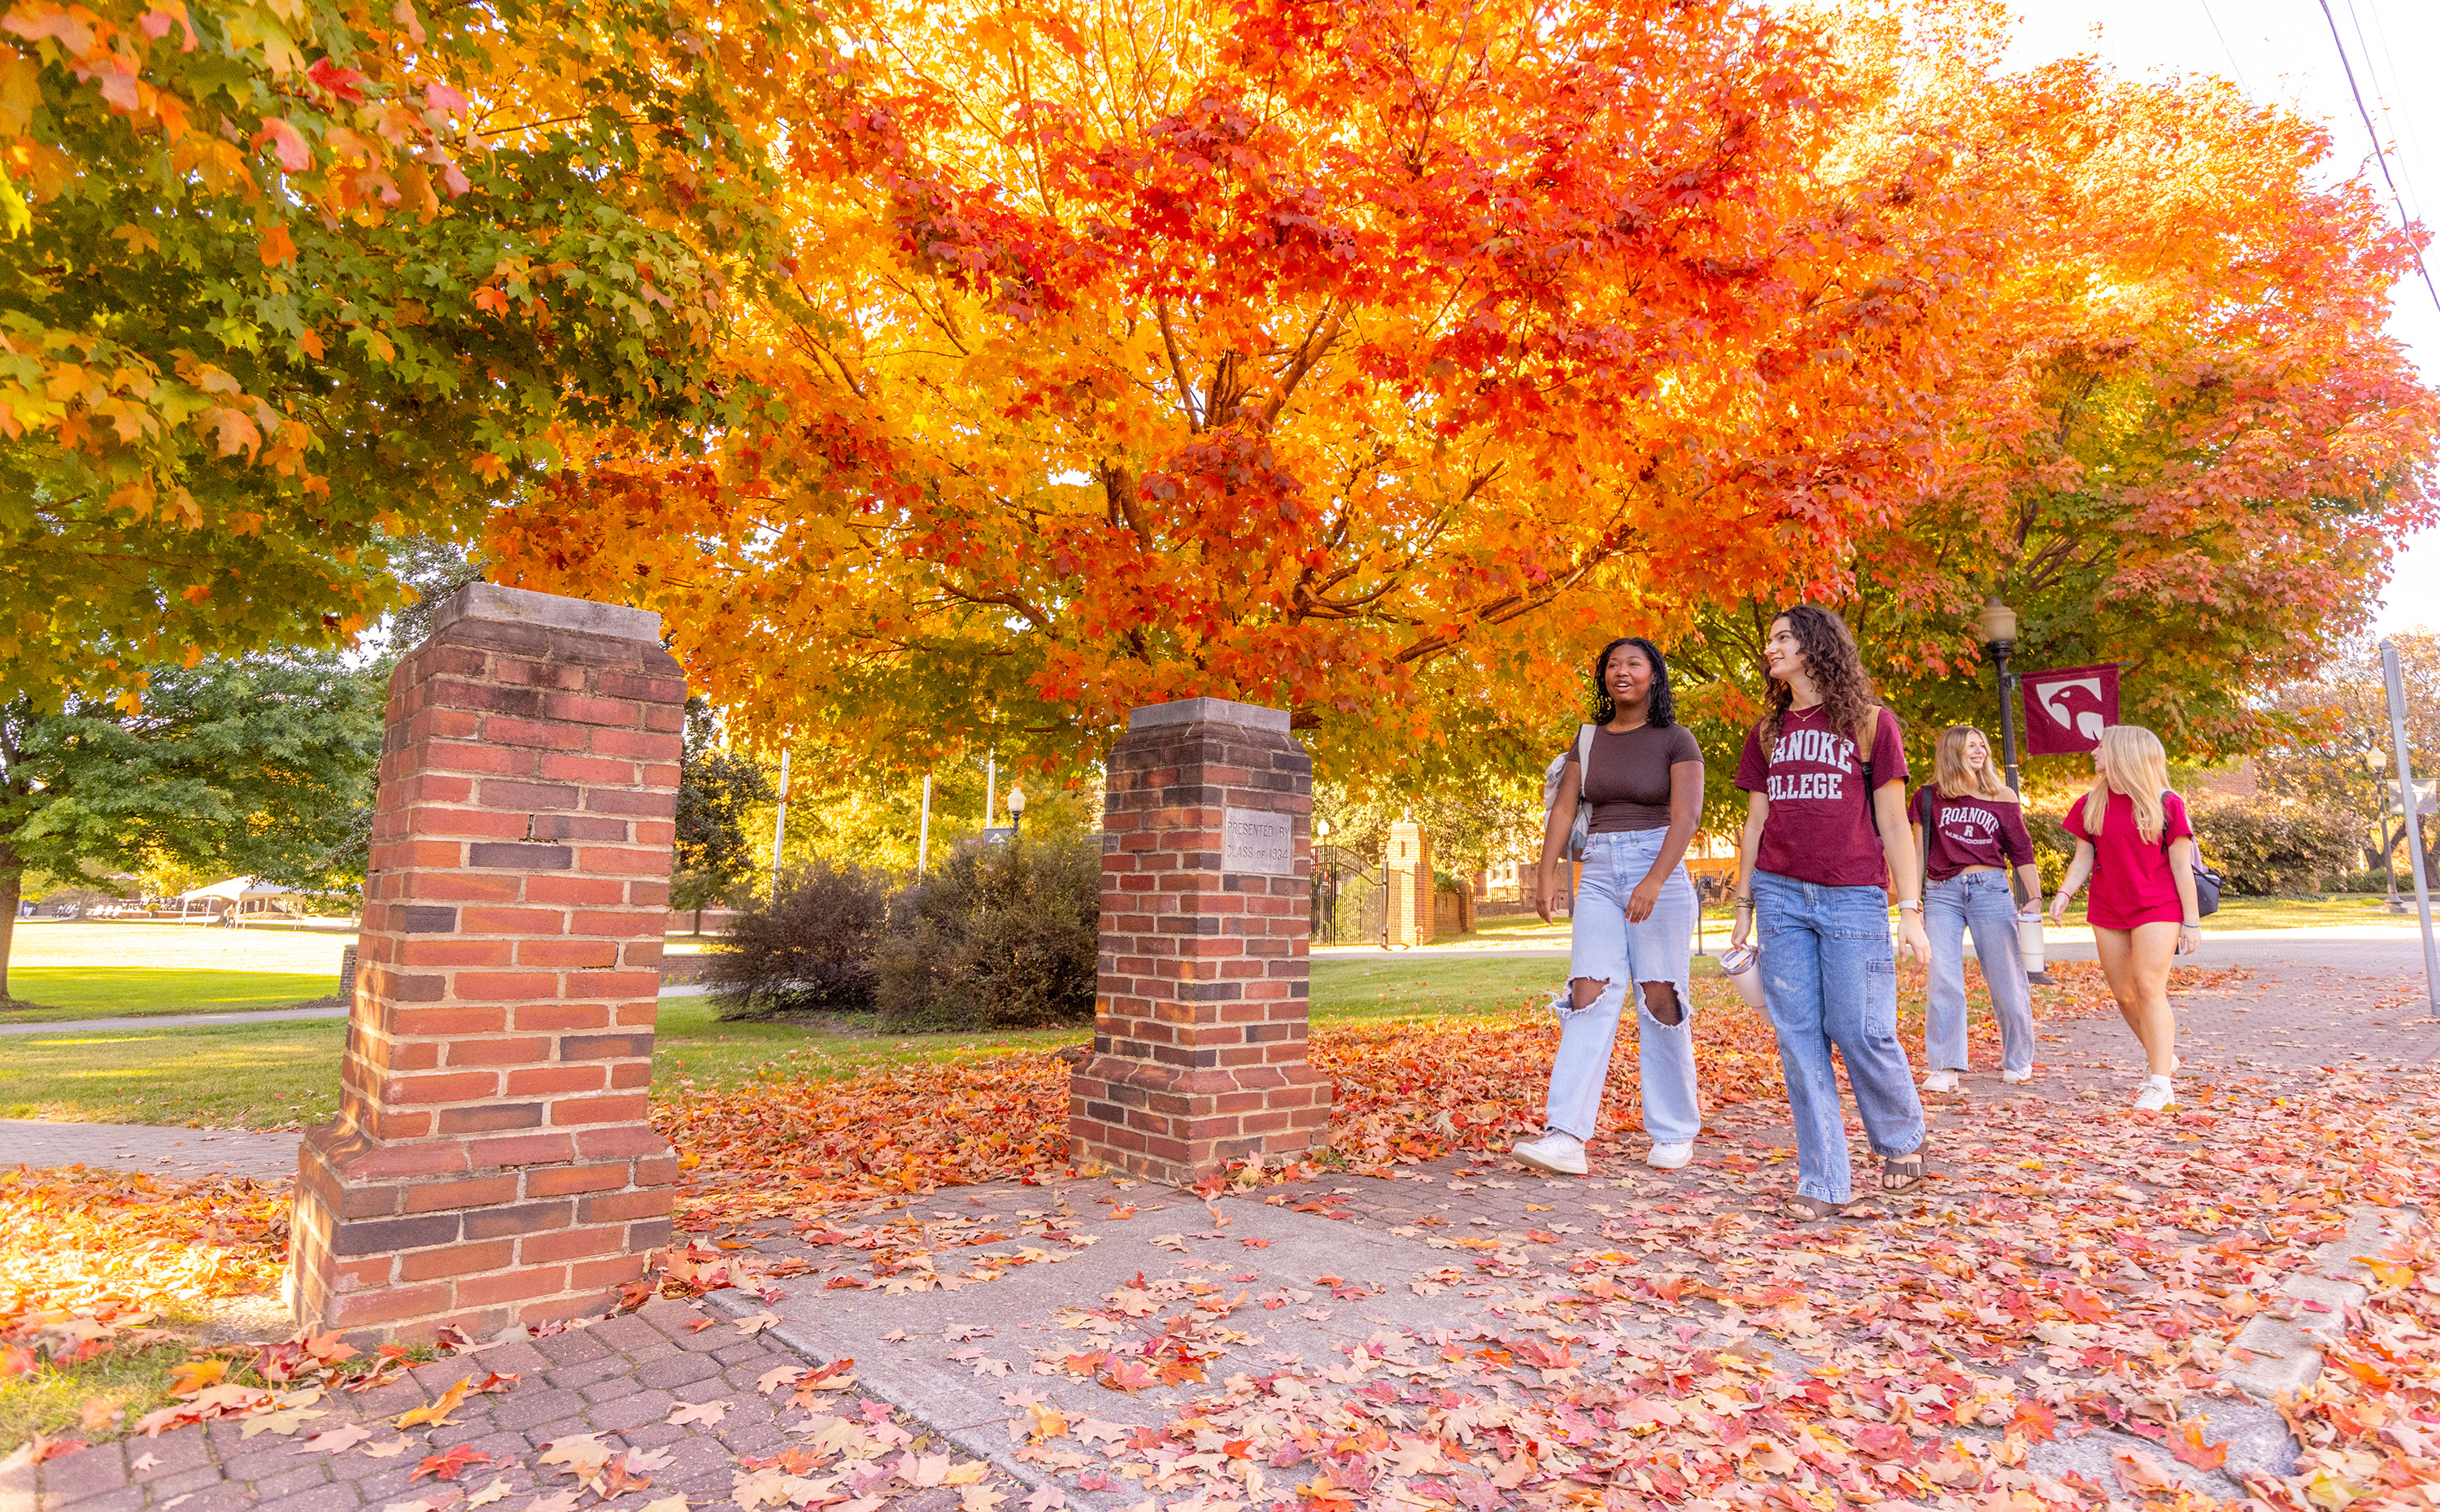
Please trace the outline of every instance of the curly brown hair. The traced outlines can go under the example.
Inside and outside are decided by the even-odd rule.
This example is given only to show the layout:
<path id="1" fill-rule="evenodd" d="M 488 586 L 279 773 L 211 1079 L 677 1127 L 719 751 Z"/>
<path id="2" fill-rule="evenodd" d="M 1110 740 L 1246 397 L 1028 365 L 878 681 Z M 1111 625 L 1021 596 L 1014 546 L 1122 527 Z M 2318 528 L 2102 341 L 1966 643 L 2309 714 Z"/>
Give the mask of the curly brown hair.
<path id="1" fill-rule="evenodd" d="M 1841 617 L 1830 609 L 1805 602 L 1782 610 L 1772 621 L 1786 620 L 1799 645 L 1806 674 L 1821 695 L 1831 730 L 1853 737 L 1881 705 L 1869 675 L 1863 667 L 1854 637 Z M 1782 733 L 1785 717 L 1794 699 L 1789 684 L 1774 681 L 1770 689 L 1771 709 L 1762 723 L 1766 743 L 1775 743 Z"/>

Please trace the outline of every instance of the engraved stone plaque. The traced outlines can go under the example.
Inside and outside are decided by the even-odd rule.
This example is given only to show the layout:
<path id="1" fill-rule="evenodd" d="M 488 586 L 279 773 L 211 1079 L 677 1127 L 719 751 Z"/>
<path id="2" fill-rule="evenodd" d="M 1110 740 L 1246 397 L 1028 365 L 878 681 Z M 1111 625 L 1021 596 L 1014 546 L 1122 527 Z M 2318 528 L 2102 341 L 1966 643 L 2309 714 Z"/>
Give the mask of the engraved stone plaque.
<path id="1" fill-rule="evenodd" d="M 1294 872 L 1292 820 L 1287 814 L 1230 807 L 1224 810 L 1222 871 L 1231 873 L 1290 874 Z"/>

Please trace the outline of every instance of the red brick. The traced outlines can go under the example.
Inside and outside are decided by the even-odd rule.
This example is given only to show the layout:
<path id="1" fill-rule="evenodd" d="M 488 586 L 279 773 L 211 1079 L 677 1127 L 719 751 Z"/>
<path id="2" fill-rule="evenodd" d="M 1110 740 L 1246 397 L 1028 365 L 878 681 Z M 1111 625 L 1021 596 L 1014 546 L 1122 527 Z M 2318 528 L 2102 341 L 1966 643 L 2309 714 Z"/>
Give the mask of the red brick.
<path id="1" fill-rule="evenodd" d="M 509 1168 L 563 1161 L 575 1158 L 578 1146 L 565 1130 L 548 1133 L 509 1136 L 474 1142 L 465 1151 L 469 1166 L 477 1170 L 489 1167 Z"/>
<path id="2" fill-rule="evenodd" d="M 513 1200 L 518 1196 L 519 1177 L 504 1174 L 455 1180 L 427 1182 L 403 1188 L 403 1212 L 422 1213 L 495 1204 Z"/>
<path id="3" fill-rule="evenodd" d="M 526 879 L 525 896 L 529 902 L 583 906 L 618 905 L 628 901 L 627 894 L 630 884 L 619 878 L 584 876 L 573 873 L 536 873 Z"/>
<path id="4" fill-rule="evenodd" d="M 519 1031 L 548 1031 L 557 1032 L 601 1029 L 609 1026 L 610 1011 L 606 1006 L 594 1002 L 546 1001 L 521 1004 L 512 1011 L 512 1026 Z"/>
<path id="5" fill-rule="evenodd" d="M 498 1007 L 451 1005 L 435 1007 L 403 1006 L 393 1010 L 392 1027 L 401 1035 L 455 1035 L 497 1033 L 508 1027 L 508 1011 Z"/>
<path id="6" fill-rule="evenodd" d="M 543 1036 L 503 1038 L 457 1039 L 446 1046 L 446 1063 L 453 1067 L 524 1067 L 547 1056 L 551 1053 L 552 1040 Z"/>
<path id="7" fill-rule="evenodd" d="M 625 1239 L 625 1227 L 621 1224 L 605 1227 L 581 1228 L 547 1234 L 529 1235 L 518 1241 L 517 1262 L 527 1266 L 596 1257 L 622 1249 Z"/>
<path id="8" fill-rule="evenodd" d="M 462 999 L 496 1000 L 544 999 L 557 996 L 560 983 L 557 976 L 547 972 L 460 972 L 454 982 L 457 996 Z"/>
<path id="9" fill-rule="evenodd" d="M 515 1240 L 498 1240 L 486 1243 L 455 1246 L 405 1253 L 398 1257 L 398 1275 L 402 1280 L 412 1282 L 429 1281 L 497 1269 L 515 1261 Z"/>
<path id="10" fill-rule="evenodd" d="M 646 1098 L 641 1092 L 621 1092 L 610 1094 L 565 1098 L 551 1104 L 549 1118 L 553 1125 L 570 1125 L 641 1121 L 646 1115 Z"/>
<path id="11" fill-rule="evenodd" d="M 494 1071 L 392 1077 L 385 1088 L 385 1100 L 395 1105 L 438 1104 L 472 1101 L 497 1095 L 501 1079 Z"/>
<path id="12" fill-rule="evenodd" d="M 464 966 L 506 966 L 512 963 L 513 943 L 504 940 L 463 940 L 441 936 L 409 938 L 402 943 L 398 959 L 401 965 L 435 968 Z"/>
<path id="13" fill-rule="evenodd" d="M 524 1175 L 525 1194 L 532 1197 L 566 1196 L 624 1189 L 632 1183 L 633 1162 L 614 1161 L 606 1162 L 540 1167 L 528 1170 Z"/>
<path id="14" fill-rule="evenodd" d="M 564 783 L 630 784 L 636 781 L 636 763 L 631 759 L 552 751 L 540 759 L 538 773 L 542 778 Z"/>
<path id="15" fill-rule="evenodd" d="M 579 1262 L 569 1268 L 569 1287 L 572 1291 L 583 1292 L 592 1288 L 607 1288 L 619 1287 L 642 1277 L 647 1268 L 648 1256 L 637 1253 Z M 583 1307 L 578 1311 L 598 1310 L 592 1307 Z"/>
<path id="16" fill-rule="evenodd" d="M 546 1297 L 567 1289 L 567 1269 L 563 1264 L 540 1267 L 526 1267 L 459 1281 L 455 1287 L 456 1302 L 460 1305 L 481 1305 Z"/>
<path id="17" fill-rule="evenodd" d="M 459 931 L 468 935 L 500 934 L 525 936 L 561 934 L 566 914 L 556 909 L 480 907 L 470 907 L 460 909 Z"/>
<path id="18" fill-rule="evenodd" d="M 512 1096 L 549 1096 L 600 1091 L 609 1084 L 601 1065 L 580 1066 L 525 1066 L 512 1069 L 507 1074 L 506 1091 Z"/>
<path id="19" fill-rule="evenodd" d="M 450 1305 L 452 1289 L 448 1284 L 429 1284 L 414 1287 L 396 1287 L 345 1292 L 335 1296 L 321 1321 L 333 1330 L 374 1326 L 410 1319 L 434 1312 Z"/>
<path id="20" fill-rule="evenodd" d="M 593 875 L 665 875 L 670 869 L 671 857 L 667 851 L 634 850 L 595 845 L 581 847 L 576 865 L 583 871 Z"/>
<path id="21" fill-rule="evenodd" d="M 669 1187 L 601 1194 L 582 1197 L 577 1206 L 577 1223 L 583 1224 L 667 1215 L 673 1210 L 674 1193 Z"/>
<path id="22" fill-rule="evenodd" d="M 581 750 L 585 747 L 586 731 L 583 729 L 553 722 L 494 715 L 485 719 L 483 732 L 486 740 L 504 746 L 539 747 L 544 749 Z"/>
<path id="23" fill-rule="evenodd" d="M 528 940 L 517 943 L 514 951 L 517 963 L 529 966 L 563 968 L 596 968 L 619 964 L 619 946 L 613 941 L 585 939 L 554 939 L 550 940 Z"/>

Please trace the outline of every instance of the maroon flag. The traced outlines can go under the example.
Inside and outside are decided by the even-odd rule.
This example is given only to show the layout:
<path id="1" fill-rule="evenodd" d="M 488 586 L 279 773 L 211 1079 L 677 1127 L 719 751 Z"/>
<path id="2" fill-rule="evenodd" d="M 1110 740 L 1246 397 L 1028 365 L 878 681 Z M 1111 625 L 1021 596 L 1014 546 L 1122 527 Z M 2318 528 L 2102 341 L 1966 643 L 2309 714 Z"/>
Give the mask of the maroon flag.
<path id="1" fill-rule="evenodd" d="M 2114 663 L 2027 673 L 2020 677 L 2026 724 L 2026 752 L 2031 755 L 2091 752 L 2098 748 L 2101 730 L 2119 722 L 2118 668 Z"/>

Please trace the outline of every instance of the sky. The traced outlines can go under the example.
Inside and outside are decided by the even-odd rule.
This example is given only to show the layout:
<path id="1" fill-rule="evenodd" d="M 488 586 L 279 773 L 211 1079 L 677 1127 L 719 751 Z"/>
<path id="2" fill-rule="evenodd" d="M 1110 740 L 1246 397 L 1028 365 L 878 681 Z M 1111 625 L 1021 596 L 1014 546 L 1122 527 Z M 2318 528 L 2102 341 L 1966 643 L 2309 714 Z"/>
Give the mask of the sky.
<path id="1" fill-rule="evenodd" d="M 2020 21 L 2007 63 L 2021 67 L 2078 53 L 2096 54 L 2123 76 L 2207 75 L 2233 80 L 2256 98 L 2282 101 L 2326 124 L 2336 147 L 2334 165 L 2340 177 L 2361 169 L 2378 191 L 2387 192 L 2320 0 L 2013 0 Z M 2407 70 L 2440 56 L 2440 5 L 2431 0 L 2328 0 L 2328 7 L 2410 214 L 2419 221 L 2440 213 L 2440 92 L 2409 87 Z M 2440 623 L 2440 528 L 2420 532 L 2400 557 L 2373 628 L 2378 633 Z M 2440 383 L 2440 304 L 2417 278 L 2395 290 L 2390 331 L 2413 351 L 2427 383 Z"/>

